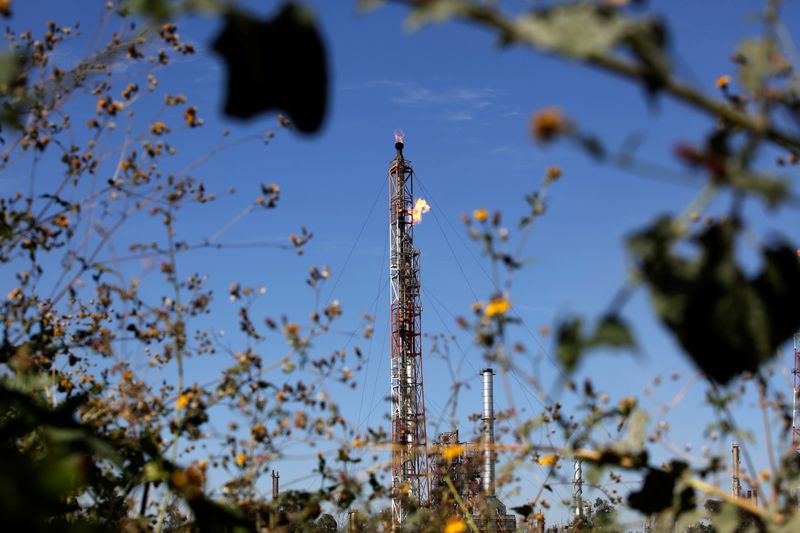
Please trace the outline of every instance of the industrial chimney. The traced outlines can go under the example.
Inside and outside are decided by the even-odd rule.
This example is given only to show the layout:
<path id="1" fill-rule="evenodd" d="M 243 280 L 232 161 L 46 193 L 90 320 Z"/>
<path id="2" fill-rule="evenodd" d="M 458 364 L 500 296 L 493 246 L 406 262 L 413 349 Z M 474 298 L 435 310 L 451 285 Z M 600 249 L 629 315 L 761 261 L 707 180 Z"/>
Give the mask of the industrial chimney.
<path id="1" fill-rule="evenodd" d="M 493 396 L 493 377 L 494 373 L 491 368 L 486 368 L 482 370 L 483 384 L 483 414 L 484 460 L 482 482 L 485 495 L 491 497 L 495 495 L 495 464 L 494 441 L 494 419 Z"/>
<path id="2" fill-rule="evenodd" d="M 731 467 L 732 473 L 732 493 L 735 498 L 741 498 L 740 465 L 740 447 L 738 443 L 734 442 L 731 448 L 732 463 Z"/>
<path id="3" fill-rule="evenodd" d="M 582 487 L 583 483 L 582 478 L 582 466 L 581 459 L 575 456 L 574 461 L 574 476 L 573 480 L 574 488 L 574 492 L 575 514 L 576 518 L 582 518 L 584 515 L 584 511 L 582 495 Z"/>

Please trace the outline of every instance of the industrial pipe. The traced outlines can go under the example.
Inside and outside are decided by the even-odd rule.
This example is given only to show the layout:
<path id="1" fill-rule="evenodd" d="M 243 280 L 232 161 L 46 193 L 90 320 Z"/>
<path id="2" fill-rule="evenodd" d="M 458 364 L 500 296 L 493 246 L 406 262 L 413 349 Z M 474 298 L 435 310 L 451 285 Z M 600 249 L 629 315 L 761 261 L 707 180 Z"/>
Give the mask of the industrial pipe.
<path id="1" fill-rule="evenodd" d="M 494 420 L 493 397 L 493 377 L 494 373 L 491 368 L 486 368 L 482 370 L 483 384 L 483 416 L 482 418 L 484 426 L 484 460 L 482 481 L 483 485 L 483 490 L 486 496 L 495 496 L 495 465 L 494 442 Z"/>

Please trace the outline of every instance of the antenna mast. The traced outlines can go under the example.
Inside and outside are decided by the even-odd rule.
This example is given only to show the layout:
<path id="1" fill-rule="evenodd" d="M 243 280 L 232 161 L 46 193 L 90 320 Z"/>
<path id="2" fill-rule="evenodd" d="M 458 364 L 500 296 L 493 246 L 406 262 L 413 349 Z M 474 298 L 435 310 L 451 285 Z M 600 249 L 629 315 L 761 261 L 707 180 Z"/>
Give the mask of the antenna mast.
<path id="1" fill-rule="evenodd" d="M 427 505 L 429 496 L 429 484 L 421 341 L 421 312 L 419 251 L 413 248 L 413 169 L 403 156 L 403 136 L 395 133 L 396 156 L 389 169 L 390 201 L 390 283 L 391 351 L 390 383 L 392 436 L 392 470 L 391 493 L 392 531 L 398 531 L 404 522 L 412 505 Z"/>
<path id="2" fill-rule="evenodd" d="M 792 413 L 792 448 L 796 453 L 800 453 L 800 429 L 798 429 L 798 398 L 800 383 L 800 332 L 794 334 L 793 343 L 793 390 Z M 800 250 L 797 252 L 800 254 Z"/>

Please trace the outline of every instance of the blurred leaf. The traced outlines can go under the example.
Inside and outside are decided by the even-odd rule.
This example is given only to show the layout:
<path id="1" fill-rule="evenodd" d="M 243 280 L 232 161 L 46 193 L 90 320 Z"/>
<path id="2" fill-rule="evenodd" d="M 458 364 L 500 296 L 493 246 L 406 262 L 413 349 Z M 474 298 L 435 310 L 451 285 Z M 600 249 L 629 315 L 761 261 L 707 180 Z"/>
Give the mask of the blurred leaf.
<path id="1" fill-rule="evenodd" d="M 763 269 L 755 279 L 747 279 L 735 259 L 734 244 L 739 225 L 733 221 L 713 224 L 692 240 L 699 251 L 699 257 L 689 260 L 674 253 L 677 237 L 675 222 L 665 217 L 646 230 L 629 238 L 629 249 L 633 252 L 645 281 L 650 290 L 653 304 L 657 313 L 696 364 L 710 379 L 723 384 L 745 371 L 756 372 L 760 364 L 773 358 L 776 349 L 800 327 L 800 308 L 794 304 L 800 297 L 800 266 L 793 248 L 784 243 L 777 243 L 762 250 Z"/>
<path id="2" fill-rule="evenodd" d="M 313 15 L 308 9 L 289 2 L 270 20 L 262 21 L 240 11 L 232 10 L 226 14 L 224 27 L 213 43 L 213 48 L 223 59 L 227 67 L 227 85 L 224 112 L 229 116 L 246 119 L 267 111 L 280 110 L 287 113 L 299 131 L 309 134 L 318 131 L 327 112 L 328 72 L 324 46 Z"/>
<path id="3" fill-rule="evenodd" d="M 632 31 L 633 23 L 616 12 L 593 4 L 579 3 L 570 5 L 561 5 L 539 11 L 518 19 L 516 29 L 524 39 L 546 50 L 551 50 L 579 58 L 601 55 L 614 47 Z"/>
<path id="4" fill-rule="evenodd" d="M 130 9 L 135 13 L 142 14 L 158 21 L 163 21 L 172 18 L 175 14 L 171 0 L 130 0 Z"/>
<path id="5" fill-rule="evenodd" d="M 516 507 L 512 507 L 511 510 L 523 516 L 523 518 L 527 520 L 528 517 L 532 514 L 534 510 L 532 506 L 526 504 L 521 506 Z"/>
<path id="6" fill-rule="evenodd" d="M 789 183 L 785 179 L 764 175 L 748 173 L 733 174 L 729 179 L 732 186 L 737 189 L 746 192 L 751 192 L 759 196 L 771 207 L 775 206 L 785 199 L 790 191 Z"/>
<path id="7" fill-rule="evenodd" d="M 568 373 L 576 367 L 582 353 L 584 347 L 584 343 L 582 337 L 582 329 L 583 327 L 581 318 L 576 318 L 560 323 L 556 331 L 557 353 L 557 357 L 559 361 Z"/>
<path id="8" fill-rule="evenodd" d="M 770 56 L 776 52 L 774 45 L 769 41 L 757 39 L 749 39 L 741 42 L 738 50 L 738 54 L 743 61 L 739 71 L 739 80 L 742 86 L 746 88 L 751 94 L 755 94 L 759 93 L 764 85 L 766 79 L 775 72 L 770 63 Z"/>
<path id="9" fill-rule="evenodd" d="M 612 443 L 612 448 L 622 454 L 634 455 L 639 454 L 645 449 L 645 444 L 647 425 L 651 417 L 643 409 L 635 409 L 626 422 L 627 428 L 625 436 L 620 440 Z"/>
<path id="10" fill-rule="evenodd" d="M 588 343 L 588 347 L 632 348 L 635 348 L 636 342 L 627 325 L 616 315 L 607 315 L 601 319 Z"/>
<path id="11" fill-rule="evenodd" d="M 686 463 L 674 461 L 670 464 L 669 471 L 649 467 L 640 491 L 632 492 L 628 498 L 628 505 L 646 515 L 656 514 L 667 509 L 672 506 L 675 500 L 675 489 L 677 480 L 687 468 Z M 684 494 L 681 494 L 679 509 L 683 507 Z M 688 495 L 693 497 L 693 489 L 686 489 L 691 492 Z"/>
<path id="12" fill-rule="evenodd" d="M 466 12 L 468 5 L 462 0 L 438 0 L 430 2 L 419 3 L 411 12 L 406 22 L 406 26 L 409 30 L 414 31 L 418 29 L 423 25 L 429 23 L 445 22 L 453 18 L 458 15 Z M 362 0 L 362 4 L 372 5 L 376 3 L 371 0 Z"/>
<path id="13" fill-rule="evenodd" d="M 636 341 L 626 324 L 617 315 L 606 315 L 597 324 L 594 331 L 589 335 L 583 334 L 583 321 L 579 318 L 575 318 L 562 322 L 558 327 L 556 332 L 557 352 L 557 357 L 567 372 L 574 370 L 583 354 L 588 350 L 602 348 L 625 349 L 636 349 Z"/>

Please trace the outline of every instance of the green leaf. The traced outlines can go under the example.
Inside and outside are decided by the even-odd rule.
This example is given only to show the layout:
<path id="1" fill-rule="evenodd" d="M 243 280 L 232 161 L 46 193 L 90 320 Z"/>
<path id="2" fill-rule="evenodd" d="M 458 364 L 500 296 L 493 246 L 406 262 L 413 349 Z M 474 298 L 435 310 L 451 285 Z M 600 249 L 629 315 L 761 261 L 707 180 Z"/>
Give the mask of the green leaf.
<path id="1" fill-rule="evenodd" d="M 744 372 L 756 372 L 761 364 L 772 359 L 778 347 L 800 327 L 800 307 L 792 304 L 800 299 L 800 265 L 792 247 L 785 243 L 777 243 L 762 250 L 763 269 L 754 279 L 747 279 L 734 255 L 736 237 L 739 231 L 738 222 L 725 222 L 712 225 L 691 240 L 698 252 L 690 260 L 674 252 L 678 243 L 674 221 L 662 219 L 629 240 L 629 248 L 633 253 L 642 276 L 650 291 L 653 304 L 663 323 L 670 329 L 689 356 L 711 380 L 724 384 Z"/>
<path id="2" fill-rule="evenodd" d="M 632 349 L 636 347 L 636 343 L 634 338 L 627 325 L 616 315 L 607 315 L 600 320 L 592 336 L 588 341 L 588 346 L 593 347 L 624 348 Z"/>
<path id="3" fill-rule="evenodd" d="M 163 21 L 172 18 L 175 14 L 171 0 L 130 0 L 130 8 L 133 13 L 142 14 L 157 21 Z"/>
<path id="4" fill-rule="evenodd" d="M 564 321 L 558 326 L 556 334 L 557 346 L 557 357 L 567 372 L 574 370 L 583 354 L 589 350 L 601 348 L 624 349 L 636 349 L 635 339 L 625 323 L 617 315 L 608 315 L 602 318 L 590 335 L 585 335 L 583 331 L 583 321 L 579 318 L 574 318 Z"/>
<path id="5" fill-rule="evenodd" d="M 789 182 L 784 179 L 765 175 L 746 173 L 740 173 L 729 176 L 729 182 L 733 188 L 746 192 L 751 192 L 761 197 L 770 207 L 774 207 L 786 198 L 790 190 Z"/>
<path id="6" fill-rule="evenodd" d="M 248 14 L 233 9 L 226 14 L 223 28 L 213 43 L 214 50 L 222 57 L 227 67 L 227 82 L 224 112 L 229 116 L 246 119 L 271 110 L 279 110 L 287 113 L 298 130 L 304 133 L 317 132 L 321 127 L 327 111 L 328 85 L 328 71 L 324 45 L 312 12 L 289 1 L 272 20 L 261 21 Z"/>
<path id="7" fill-rule="evenodd" d="M 644 451 L 647 426 L 649 422 L 650 418 L 646 411 L 639 409 L 635 409 L 626 422 L 627 430 L 625 436 L 620 440 L 612 443 L 611 448 L 620 454 L 629 455 L 637 455 Z"/>
<path id="8" fill-rule="evenodd" d="M 588 3 L 579 3 L 568 5 L 559 5 L 520 17 L 515 24 L 515 36 L 545 50 L 561 53 L 578 58 L 584 58 L 603 55 L 633 33 L 636 27 L 636 22 L 623 16 L 619 12 Z"/>
<path id="9" fill-rule="evenodd" d="M 580 358 L 584 348 L 584 344 L 582 336 L 582 319 L 575 318 L 559 324 L 556 334 L 557 346 L 557 358 L 567 372 L 574 370 Z"/>
<path id="10" fill-rule="evenodd" d="M 462 0 L 437 0 L 421 4 L 413 9 L 406 21 L 406 28 L 410 31 L 415 31 L 425 24 L 445 22 L 461 14 L 465 14 L 469 6 Z"/>
<path id="11" fill-rule="evenodd" d="M 752 94 L 758 94 L 764 86 L 767 79 L 771 77 L 777 77 L 788 73 L 788 64 L 785 60 L 781 62 L 775 59 L 782 57 L 772 40 L 748 39 L 741 42 L 737 54 L 741 60 L 742 65 L 739 71 L 739 82 Z"/>

